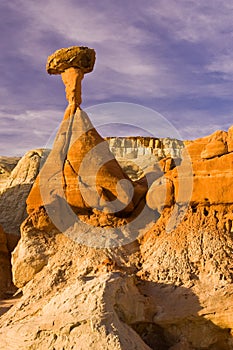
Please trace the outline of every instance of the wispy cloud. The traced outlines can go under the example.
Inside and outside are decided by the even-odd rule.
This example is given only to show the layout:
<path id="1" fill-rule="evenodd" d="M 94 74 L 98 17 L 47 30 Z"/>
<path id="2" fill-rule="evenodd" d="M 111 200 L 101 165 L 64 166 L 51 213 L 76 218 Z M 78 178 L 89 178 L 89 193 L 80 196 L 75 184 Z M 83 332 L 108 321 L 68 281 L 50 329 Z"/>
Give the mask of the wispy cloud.
<path id="1" fill-rule="evenodd" d="M 232 37 L 233 24 L 232 22 L 233 4 L 231 0 L 213 0 L 208 2 L 204 2 L 201 0 L 169 0 L 169 2 L 162 0 L 158 0 L 156 6 L 153 5 L 149 8 L 147 8 L 148 14 L 155 16 L 158 22 L 162 25 L 178 40 L 185 40 L 193 43 L 202 42 L 212 42 L 215 47 L 216 43 L 223 47 L 224 44 L 221 39 L 224 38 L 224 42 L 227 38 Z"/>
<path id="2" fill-rule="evenodd" d="M 48 54 L 58 47 L 52 44 L 49 48 L 46 44 L 46 37 L 48 37 L 48 32 L 53 32 L 60 35 L 60 39 L 59 46 L 63 40 L 63 45 L 69 45 L 76 44 L 94 46 L 97 52 L 97 61 L 95 71 L 95 79 L 103 91 L 110 91 L 113 95 L 126 94 L 137 96 L 140 95 L 142 91 L 160 96 L 164 95 L 163 87 L 174 84 L 173 74 L 169 67 L 164 63 L 162 58 L 153 53 L 148 55 L 146 47 L 152 42 L 159 45 L 160 39 L 156 33 L 151 33 L 145 28 L 139 27 L 137 21 L 144 16 L 143 7 L 140 6 L 140 14 L 137 10 L 137 4 L 134 10 L 134 13 L 130 14 L 125 7 L 106 1 L 103 7 L 98 7 L 94 1 L 92 2 L 93 6 L 88 6 L 88 3 L 81 1 L 75 6 L 75 2 L 61 0 L 58 2 L 51 0 L 47 1 L 33 2 L 25 0 L 19 0 L 17 3 L 17 12 L 28 19 L 28 24 L 23 31 L 27 40 L 20 43 L 18 47 L 19 53 L 28 56 L 34 64 L 44 65 Z M 9 6 L 13 9 L 16 9 L 16 2 L 12 1 Z M 115 79 L 109 79 L 112 73 Z"/>
<path id="3" fill-rule="evenodd" d="M 180 131 L 181 139 L 185 140 L 194 139 L 206 136 L 211 134 L 217 130 L 222 130 L 227 131 L 232 124 L 233 118 L 233 107 L 226 112 L 222 111 L 221 119 L 219 116 L 219 111 L 211 111 L 204 108 L 200 110 L 196 109 L 190 110 L 191 109 L 183 110 L 178 110 L 174 112 L 173 117 L 173 125 Z M 164 111 L 164 116 L 169 119 L 170 112 Z M 180 124 L 182 120 L 182 126 Z"/>
<path id="4" fill-rule="evenodd" d="M 233 52 L 231 52 L 227 54 L 220 55 L 214 58 L 210 64 L 206 67 L 208 71 L 213 73 L 217 73 L 221 74 L 221 78 L 225 80 L 229 80 L 232 81 L 233 79 Z"/>
<path id="5" fill-rule="evenodd" d="M 50 138 L 56 130 L 62 118 L 62 114 L 60 111 L 52 110 L 35 111 L 31 110 L 16 114 L 0 110 L 0 140 L 1 138 L 0 151 L 0 155 L 22 155 L 29 150 L 35 148 L 43 148 L 47 146 Z"/>

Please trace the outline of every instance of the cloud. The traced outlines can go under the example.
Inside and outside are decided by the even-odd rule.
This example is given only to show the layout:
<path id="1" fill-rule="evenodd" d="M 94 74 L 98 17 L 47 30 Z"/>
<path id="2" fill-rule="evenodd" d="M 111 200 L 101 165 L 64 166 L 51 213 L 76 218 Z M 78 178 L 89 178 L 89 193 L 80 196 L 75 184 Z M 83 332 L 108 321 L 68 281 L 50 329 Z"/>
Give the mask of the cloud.
<path id="1" fill-rule="evenodd" d="M 233 79 L 233 54 L 231 51 L 231 53 L 220 55 L 219 56 L 214 58 L 212 62 L 206 67 L 209 72 L 218 73 L 222 74 L 221 75 L 221 78 L 225 80 L 229 80 L 232 81 Z"/>
<path id="2" fill-rule="evenodd" d="M 114 131 L 117 136 L 122 131 L 129 130 L 129 126 L 131 126 L 132 130 L 139 129 L 143 130 L 143 135 L 148 135 L 156 137 L 168 137 L 180 139 L 180 134 L 177 128 L 163 115 L 155 110 L 146 107 L 138 104 L 119 102 L 112 103 L 108 103 L 96 105 L 88 108 L 86 110 L 93 123 L 95 127 L 101 126 L 102 131 L 105 129 L 112 130 L 110 137 L 114 135 Z M 117 125 L 118 129 L 114 129 Z"/>
<path id="3" fill-rule="evenodd" d="M 188 87 L 190 94 L 194 93 L 200 96 L 214 95 L 219 97 L 232 98 L 232 85 L 228 84 L 224 85 L 226 80 L 232 80 L 232 63 L 233 55 L 231 51 L 233 32 L 232 16 L 233 14 L 233 5 L 231 0 L 213 0 L 207 3 L 200 0 L 171 0 L 168 2 L 164 0 L 158 0 L 156 6 L 152 4 L 146 8 L 147 14 L 150 21 L 155 21 L 162 32 L 165 33 L 167 42 L 171 47 L 176 48 L 173 53 L 176 57 L 176 62 L 171 58 L 169 63 L 171 68 L 176 69 L 182 80 L 182 85 L 184 89 Z M 177 53 L 183 55 L 177 60 Z M 185 94 L 183 90 L 178 90 L 178 94 L 181 93 Z M 183 72 L 182 69 L 182 57 L 183 59 Z M 221 73 L 217 77 L 216 73 Z M 187 79 L 190 79 L 189 84 Z"/>
<path id="4" fill-rule="evenodd" d="M 231 0 L 213 0 L 207 3 L 200 0 L 169 0 L 169 2 L 162 0 L 158 0 L 155 7 L 154 4 L 147 9 L 148 15 L 155 16 L 160 25 L 167 28 L 168 31 L 178 40 L 185 40 L 193 43 L 202 42 L 210 42 L 216 44 L 216 40 L 222 47 L 223 43 L 222 41 L 223 37 L 225 40 L 231 36 L 232 22 L 232 16 L 233 6 Z"/>
<path id="5" fill-rule="evenodd" d="M 168 1 L 158 0 L 156 7 L 153 1 L 148 1 L 147 6 L 143 6 L 136 0 L 134 6 L 128 7 L 122 2 L 103 1 L 101 5 L 94 1 L 69 1 L 61 0 L 57 3 L 53 0 L 34 2 L 22 0 L 10 2 L 9 6 L 20 15 L 27 19 L 27 24 L 20 34 L 28 39 L 22 40 L 18 46 L 19 53 L 29 57 L 34 64 L 44 68 L 47 55 L 62 44 L 67 45 L 78 43 L 95 47 L 97 52 L 97 60 L 95 70 L 90 78 L 95 90 L 90 92 L 95 98 L 94 103 L 107 98 L 110 100 L 120 96 L 139 97 L 143 93 L 144 97 L 167 98 L 172 98 L 183 95 L 201 95 L 201 90 L 208 95 L 216 87 L 218 91 L 219 85 L 211 81 L 211 68 L 205 68 L 211 65 L 208 50 L 213 54 L 223 44 L 223 35 L 225 41 L 230 39 L 226 34 L 231 24 L 230 2 L 225 0 L 218 10 L 219 1 L 215 0 L 207 6 L 201 1 L 172 0 Z M 194 46 L 186 46 L 185 41 L 190 42 Z M 225 89 L 224 96 L 230 95 L 230 87 L 227 94 Z M 58 36 L 57 40 L 53 40 L 53 36 Z M 201 47 L 204 42 L 207 48 Z M 53 42 L 60 43 L 57 47 Z M 178 41 L 182 44 L 176 47 Z"/>
<path id="6" fill-rule="evenodd" d="M 23 0 L 18 0 L 16 8 L 16 2 L 12 1 L 9 5 L 12 9 L 28 20 L 28 24 L 22 31 L 21 36 L 27 37 L 27 40 L 22 41 L 15 49 L 19 51 L 19 55 L 24 55 L 34 64 L 44 68 L 47 55 L 60 46 L 55 47 L 52 42 L 49 48 L 46 39 L 51 32 L 55 33 L 60 36 L 60 42 L 64 45 L 81 44 L 95 47 L 97 54 L 97 59 L 95 71 L 95 79 L 100 89 L 112 94 L 113 96 L 124 95 L 128 95 L 140 96 L 142 90 L 151 95 L 154 93 L 159 96 L 164 96 L 163 85 L 174 85 L 172 78 L 172 74 L 162 60 L 154 55 L 148 55 L 143 52 L 142 47 L 150 44 L 151 41 L 155 42 L 159 42 L 159 38 L 154 34 L 150 33 L 144 28 L 138 28 L 136 20 L 143 14 L 132 15 L 126 14 L 125 7 L 113 5 L 109 6 L 109 2 L 105 2 L 106 6 L 103 9 L 94 2 L 92 7 L 88 7 L 82 0 L 77 7 L 70 1 L 61 0 L 57 2 L 51 0 L 47 1 L 34 2 Z"/>
<path id="7" fill-rule="evenodd" d="M 233 107 L 231 107 L 226 111 L 221 111 L 221 117 L 219 117 L 219 110 L 212 111 L 203 108 L 202 110 L 195 109 L 191 110 L 190 109 L 184 110 L 178 110 L 173 113 L 172 117 L 172 121 L 174 126 L 179 132 L 181 136 L 181 139 L 186 140 L 194 139 L 206 136 L 211 134 L 217 130 L 223 130 L 227 131 L 232 124 L 233 120 Z M 169 121 L 171 118 L 171 111 L 164 111 L 164 115 Z"/>
<path id="8" fill-rule="evenodd" d="M 54 32 L 60 35 L 63 40 L 68 40 L 72 43 L 79 43 L 85 45 L 99 45 L 104 48 L 108 48 L 108 44 L 112 49 L 118 42 L 118 47 L 114 48 L 120 53 L 122 49 L 121 45 L 126 45 L 122 48 L 125 49 L 126 56 L 133 46 L 139 44 L 145 39 L 145 35 L 144 31 L 138 28 L 129 21 L 126 22 L 124 18 L 120 20 L 121 14 L 113 14 L 113 8 L 108 6 L 102 8 L 93 1 L 93 6 L 88 6 L 88 3 L 81 1 L 78 3 L 70 1 L 61 0 L 57 2 L 53 0 L 34 2 L 23 0 L 12 1 L 9 5 L 13 10 L 17 10 L 23 16 L 31 20 L 29 24 L 24 30 L 27 35 L 27 40 L 26 45 L 23 45 L 23 52 L 34 58 L 44 55 L 43 48 L 43 43 L 38 39 L 45 38 L 48 32 Z M 37 56 L 31 49 L 34 40 L 34 46 L 39 45 L 41 50 L 36 50 Z M 119 7 L 115 6 L 116 10 Z"/>
<path id="9" fill-rule="evenodd" d="M 12 155 L 21 156 L 30 149 L 41 148 L 47 147 L 49 140 L 56 130 L 63 116 L 61 111 L 53 110 L 47 110 L 37 111 L 29 110 L 22 113 L 12 113 L 0 110 L 0 136 L 1 140 L 0 149 L 0 154 L 8 156 Z"/>
<path id="10" fill-rule="evenodd" d="M 228 130 L 232 122 L 233 112 L 233 108 L 226 113 L 222 113 L 225 117 L 218 118 L 218 110 L 214 113 L 207 110 L 182 110 L 177 111 L 165 110 L 162 114 L 155 111 L 136 104 L 124 103 L 106 103 L 87 108 L 86 110 L 92 121 L 103 136 L 124 135 L 130 135 L 130 132 L 135 135 L 139 135 L 139 130 L 143 136 L 148 135 L 156 137 L 168 137 L 180 139 L 193 139 L 208 135 L 217 130 Z M 63 116 L 63 110 L 29 110 L 23 113 L 19 113 L 1 110 L 0 113 L 0 135 L 1 139 L 0 150 L 1 155 L 12 156 L 21 156 L 29 150 L 37 148 L 51 148 L 55 136 Z"/>

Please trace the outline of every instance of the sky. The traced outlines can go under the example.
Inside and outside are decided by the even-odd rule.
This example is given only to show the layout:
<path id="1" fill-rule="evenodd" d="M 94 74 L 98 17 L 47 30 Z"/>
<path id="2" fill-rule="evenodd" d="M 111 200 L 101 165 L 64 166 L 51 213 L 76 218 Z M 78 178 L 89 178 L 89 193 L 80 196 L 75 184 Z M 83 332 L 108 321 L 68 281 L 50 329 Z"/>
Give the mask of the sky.
<path id="1" fill-rule="evenodd" d="M 142 127 L 145 119 L 145 129 L 159 134 L 159 127 L 153 119 L 153 111 L 169 124 L 171 129 L 176 129 L 182 139 L 193 139 L 207 135 L 219 129 L 226 130 L 233 124 L 233 20 L 233 0 L 227 0 L 66 0 L 1 0 L 0 5 L 0 51 L 1 78 L 0 83 L 0 155 L 23 155 L 27 150 L 44 147 L 61 122 L 66 104 L 64 87 L 60 76 L 49 76 L 45 69 L 47 57 L 59 48 L 73 46 L 87 46 L 96 49 L 96 61 L 94 71 L 86 75 L 83 82 L 83 110 L 92 111 L 92 120 L 94 124 L 107 124 L 104 130 L 111 134 L 121 134 L 125 124 Z M 143 112 L 137 114 L 132 119 L 132 105 L 150 111 L 146 118 Z M 116 119 L 114 109 L 124 103 L 126 108 Z M 126 126 L 127 134 L 130 129 Z M 127 116 L 128 110 L 131 117 Z"/>

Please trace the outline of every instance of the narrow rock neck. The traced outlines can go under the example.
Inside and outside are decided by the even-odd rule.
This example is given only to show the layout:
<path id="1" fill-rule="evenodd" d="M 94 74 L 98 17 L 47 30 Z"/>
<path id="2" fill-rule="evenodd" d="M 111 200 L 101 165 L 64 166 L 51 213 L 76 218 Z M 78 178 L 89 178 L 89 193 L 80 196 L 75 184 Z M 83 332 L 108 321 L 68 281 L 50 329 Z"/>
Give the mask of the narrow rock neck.
<path id="1" fill-rule="evenodd" d="M 67 69 L 61 74 L 64 85 L 65 85 L 66 97 L 69 104 L 65 112 L 64 119 L 66 119 L 70 117 L 75 114 L 76 110 L 79 109 L 82 102 L 81 93 L 81 83 L 84 76 L 84 72 L 80 69 L 71 67 L 71 68 Z"/>

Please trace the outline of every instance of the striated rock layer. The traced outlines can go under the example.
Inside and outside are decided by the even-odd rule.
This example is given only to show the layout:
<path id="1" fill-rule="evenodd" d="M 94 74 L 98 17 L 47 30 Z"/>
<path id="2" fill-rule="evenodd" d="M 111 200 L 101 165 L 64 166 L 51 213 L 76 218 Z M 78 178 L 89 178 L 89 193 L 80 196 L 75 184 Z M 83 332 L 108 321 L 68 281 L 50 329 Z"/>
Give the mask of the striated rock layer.
<path id="1" fill-rule="evenodd" d="M 153 160 L 159 160 L 169 156 L 173 158 L 181 158 L 182 154 L 182 150 L 184 147 L 184 142 L 174 139 L 166 138 L 162 138 L 142 137 L 136 136 L 134 137 L 108 137 L 105 139 L 109 142 L 110 149 L 117 158 L 132 159 L 138 158 L 142 156 L 149 155 L 154 155 Z"/>
<path id="2" fill-rule="evenodd" d="M 165 171 L 169 170 L 177 164 L 178 165 L 182 157 L 182 153 L 184 148 L 184 143 L 183 141 L 167 138 L 136 137 L 108 137 L 107 139 L 111 151 L 114 155 L 124 171 L 131 179 L 135 181 L 140 179 L 148 173 Z"/>

